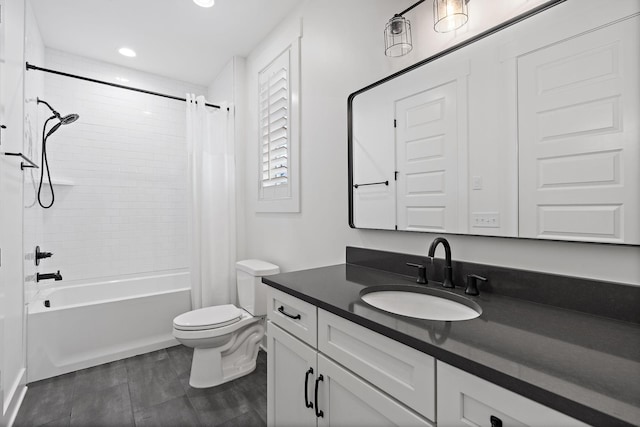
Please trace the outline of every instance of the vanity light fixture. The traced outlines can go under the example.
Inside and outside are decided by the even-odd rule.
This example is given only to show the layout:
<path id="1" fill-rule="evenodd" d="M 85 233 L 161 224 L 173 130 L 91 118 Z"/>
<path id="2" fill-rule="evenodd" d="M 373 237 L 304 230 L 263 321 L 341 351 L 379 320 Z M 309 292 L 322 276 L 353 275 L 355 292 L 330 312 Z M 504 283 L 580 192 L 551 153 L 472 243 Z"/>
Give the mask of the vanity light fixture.
<path id="1" fill-rule="evenodd" d="M 386 24 L 384 33 L 385 41 L 385 55 L 391 57 L 396 57 L 405 55 L 412 50 L 411 22 L 402 16 L 426 0 L 420 0 L 401 12 L 394 15 Z M 434 16 L 434 31 L 443 33 L 458 29 L 468 21 L 468 7 L 467 5 L 470 0 L 433 0 Z"/>
<path id="2" fill-rule="evenodd" d="M 412 50 L 411 25 L 409 21 L 399 14 L 395 14 L 387 23 L 385 29 L 385 56 L 394 57 L 402 56 L 408 53 Z"/>
<path id="3" fill-rule="evenodd" d="M 136 57 L 136 53 L 133 49 L 126 47 L 122 47 L 117 51 L 122 55 L 128 57 Z"/>
<path id="4" fill-rule="evenodd" d="M 201 7 L 206 8 L 208 8 L 214 6 L 215 2 L 215 0 L 194 0 L 194 3 Z"/>
<path id="5" fill-rule="evenodd" d="M 433 6 L 434 24 L 434 30 L 437 32 L 444 33 L 456 30 L 466 24 L 468 20 L 468 4 L 469 0 L 434 0 Z"/>

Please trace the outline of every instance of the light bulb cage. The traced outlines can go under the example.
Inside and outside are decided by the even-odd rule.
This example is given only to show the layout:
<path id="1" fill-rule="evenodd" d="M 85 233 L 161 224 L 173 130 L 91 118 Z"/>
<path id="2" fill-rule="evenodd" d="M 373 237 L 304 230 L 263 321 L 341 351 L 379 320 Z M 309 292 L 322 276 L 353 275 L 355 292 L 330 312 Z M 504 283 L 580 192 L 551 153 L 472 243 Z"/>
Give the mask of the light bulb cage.
<path id="1" fill-rule="evenodd" d="M 434 26 L 434 31 L 444 33 L 456 30 L 460 28 L 467 23 L 469 14 L 468 13 L 468 4 L 469 0 L 434 0 L 433 6 Z"/>
<path id="2" fill-rule="evenodd" d="M 411 22 L 400 15 L 394 15 L 387 23 L 384 30 L 385 46 L 385 55 L 391 57 L 396 57 L 408 54 L 412 49 Z"/>

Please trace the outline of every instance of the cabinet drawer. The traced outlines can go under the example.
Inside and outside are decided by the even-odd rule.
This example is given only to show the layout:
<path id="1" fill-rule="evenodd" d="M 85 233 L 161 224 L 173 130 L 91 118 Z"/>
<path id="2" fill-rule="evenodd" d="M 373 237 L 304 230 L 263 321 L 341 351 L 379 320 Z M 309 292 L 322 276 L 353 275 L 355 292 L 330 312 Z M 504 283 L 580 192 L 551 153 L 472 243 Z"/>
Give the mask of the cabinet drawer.
<path id="1" fill-rule="evenodd" d="M 320 351 L 428 419 L 435 420 L 435 361 L 432 357 L 382 335 L 319 308 L 318 313 L 318 347 Z"/>
<path id="2" fill-rule="evenodd" d="M 499 418 L 504 426 L 522 427 L 529 426 L 553 426 L 557 427 L 572 426 L 588 426 L 577 420 L 466 372 L 442 362 L 437 362 L 438 425 L 447 427 L 456 426 L 466 427 L 470 425 L 487 426 L 492 425 L 491 417 Z"/>
<path id="3" fill-rule="evenodd" d="M 317 308 L 313 305 L 285 293 L 273 288 L 269 287 L 267 295 L 268 295 L 267 318 L 275 324 L 315 348 L 317 345 Z"/>

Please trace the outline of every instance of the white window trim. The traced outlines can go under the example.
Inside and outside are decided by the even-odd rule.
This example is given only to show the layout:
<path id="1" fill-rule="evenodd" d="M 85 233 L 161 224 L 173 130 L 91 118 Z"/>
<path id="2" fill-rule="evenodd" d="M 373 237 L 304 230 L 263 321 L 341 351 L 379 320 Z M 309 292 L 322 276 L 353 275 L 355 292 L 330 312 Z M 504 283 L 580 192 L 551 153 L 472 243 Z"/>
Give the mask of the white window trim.
<path id="1" fill-rule="evenodd" d="M 290 191 L 286 197 L 264 197 L 262 190 L 263 165 L 262 158 L 262 142 L 260 125 L 258 123 L 258 176 L 258 197 L 256 208 L 256 212 L 300 212 L 300 158 L 299 153 L 300 133 L 300 41 L 298 36 L 289 45 L 272 58 L 260 71 L 256 77 L 259 81 L 260 74 L 282 55 L 289 52 L 289 68 L 288 72 L 289 86 L 289 100 L 288 123 L 289 130 L 288 151 L 288 183 Z M 258 92 L 258 120 L 260 120 L 260 112 L 259 108 L 260 96 Z M 258 91 L 260 90 L 260 85 L 258 81 Z"/>

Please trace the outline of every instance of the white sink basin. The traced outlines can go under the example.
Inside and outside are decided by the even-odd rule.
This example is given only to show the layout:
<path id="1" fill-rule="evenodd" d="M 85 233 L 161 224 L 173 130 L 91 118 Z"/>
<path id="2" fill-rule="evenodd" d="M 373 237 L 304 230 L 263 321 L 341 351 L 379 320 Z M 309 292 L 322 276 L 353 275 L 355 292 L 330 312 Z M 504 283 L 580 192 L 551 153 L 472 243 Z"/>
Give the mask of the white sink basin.
<path id="1" fill-rule="evenodd" d="M 458 321 L 476 318 L 482 313 L 481 307 L 473 301 L 465 297 L 446 291 L 424 287 L 404 285 L 387 285 L 365 288 L 360 295 L 361 299 L 368 304 L 379 309 L 396 314 L 415 318 L 445 321 Z"/>

